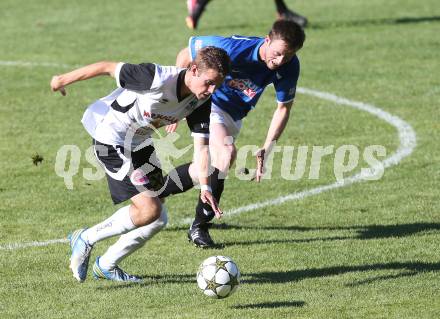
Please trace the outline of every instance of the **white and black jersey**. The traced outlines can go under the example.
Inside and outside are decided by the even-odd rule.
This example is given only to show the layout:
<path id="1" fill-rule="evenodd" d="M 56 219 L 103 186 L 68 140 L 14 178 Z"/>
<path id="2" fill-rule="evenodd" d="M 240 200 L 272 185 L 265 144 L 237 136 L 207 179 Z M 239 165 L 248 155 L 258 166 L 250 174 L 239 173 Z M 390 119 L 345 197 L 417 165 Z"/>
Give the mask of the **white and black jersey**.
<path id="1" fill-rule="evenodd" d="M 150 137 L 154 129 L 176 122 L 185 118 L 193 135 L 201 135 L 208 138 L 209 131 L 210 99 L 199 100 L 192 94 L 184 98 L 180 96 L 181 85 L 183 85 L 186 70 L 173 66 L 162 66 L 150 63 L 137 64 L 118 63 L 115 74 L 116 81 L 118 88 L 109 95 L 98 100 L 91 104 L 83 115 L 82 122 L 87 131 L 96 140 L 107 145 L 122 145 L 129 146 L 134 149 Z"/>

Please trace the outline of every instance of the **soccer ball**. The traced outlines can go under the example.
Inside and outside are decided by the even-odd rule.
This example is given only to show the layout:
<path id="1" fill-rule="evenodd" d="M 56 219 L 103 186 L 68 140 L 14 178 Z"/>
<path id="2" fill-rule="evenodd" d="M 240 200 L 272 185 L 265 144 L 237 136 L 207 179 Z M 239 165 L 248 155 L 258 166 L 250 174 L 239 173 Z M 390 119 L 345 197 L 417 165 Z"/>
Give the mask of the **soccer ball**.
<path id="1" fill-rule="evenodd" d="M 240 278 L 240 273 L 237 266 L 230 258 L 222 256 L 213 256 L 204 260 L 200 266 L 197 275 L 197 279 L 198 287 L 202 290 L 204 294 L 210 297 L 219 299 L 228 297 L 235 292 L 239 284 Z"/>

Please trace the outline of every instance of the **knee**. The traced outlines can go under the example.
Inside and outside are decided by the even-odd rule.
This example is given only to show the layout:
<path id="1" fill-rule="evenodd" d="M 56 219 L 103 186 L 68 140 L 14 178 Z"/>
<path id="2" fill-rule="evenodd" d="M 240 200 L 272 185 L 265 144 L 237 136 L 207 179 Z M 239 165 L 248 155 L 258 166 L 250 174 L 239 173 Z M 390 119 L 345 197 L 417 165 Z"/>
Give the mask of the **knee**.
<path id="1" fill-rule="evenodd" d="M 232 165 L 235 160 L 237 155 L 237 151 L 235 145 L 233 144 L 223 145 L 222 155 L 223 153 L 224 159 L 230 164 L 228 165 Z"/>
<path id="2" fill-rule="evenodd" d="M 233 145 L 229 145 L 230 151 L 229 150 L 230 154 L 230 164 L 231 166 L 234 162 L 237 156 L 237 150 L 235 144 L 231 144 Z"/>
<path id="3" fill-rule="evenodd" d="M 222 171 L 226 172 L 236 159 L 237 151 L 235 146 L 232 142 L 226 143 L 221 144 L 213 144 L 211 148 L 213 156 L 214 154 L 213 160 L 213 164 Z"/>
<path id="4" fill-rule="evenodd" d="M 159 202 L 160 203 L 156 203 L 145 205 L 143 205 L 141 209 L 141 215 L 145 217 L 146 219 L 150 218 L 153 220 L 155 220 L 159 218 L 161 213 L 162 207 L 161 203 Z"/>
<path id="5" fill-rule="evenodd" d="M 143 226 L 151 223 L 157 220 L 161 217 L 162 205 L 158 199 L 157 201 L 148 201 L 142 202 L 144 201 L 138 202 L 133 206 L 133 221 L 136 226 Z"/>
<path id="6" fill-rule="evenodd" d="M 231 160 L 231 159 L 236 157 L 236 152 L 237 154 L 236 148 L 234 144 L 224 144 L 226 145 L 222 145 L 220 151 L 220 156 L 224 158 L 225 159 Z"/>

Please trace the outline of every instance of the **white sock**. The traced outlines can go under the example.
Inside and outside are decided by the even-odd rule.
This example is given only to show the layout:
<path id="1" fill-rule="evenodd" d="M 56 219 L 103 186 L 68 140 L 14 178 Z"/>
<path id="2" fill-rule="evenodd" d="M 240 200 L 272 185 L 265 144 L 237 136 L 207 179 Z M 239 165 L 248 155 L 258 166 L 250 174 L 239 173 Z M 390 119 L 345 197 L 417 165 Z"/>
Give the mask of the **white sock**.
<path id="1" fill-rule="evenodd" d="M 88 229 L 82 234 L 82 238 L 92 245 L 99 241 L 117 235 L 121 235 L 137 227 L 133 223 L 130 216 L 129 211 L 130 205 L 122 207 L 118 210 L 110 217 L 104 221 Z"/>
<path id="2" fill-rule="evenodd" d="M 164 205 L 162 205 L 162 209 L 160 217 L 150 224 L 137 228 L 121 236 L 117 242 L 108 248 L 108 249 L 104 255 L 100 257 L 99 262 L 100 267 L 104 269 L 113 269 L 117 265 L 125 258 L 135 251 L 143 246 L 150 239 L 163 228 L 166 226 L 168 220 L 167 215 L 167 211 Z"/>

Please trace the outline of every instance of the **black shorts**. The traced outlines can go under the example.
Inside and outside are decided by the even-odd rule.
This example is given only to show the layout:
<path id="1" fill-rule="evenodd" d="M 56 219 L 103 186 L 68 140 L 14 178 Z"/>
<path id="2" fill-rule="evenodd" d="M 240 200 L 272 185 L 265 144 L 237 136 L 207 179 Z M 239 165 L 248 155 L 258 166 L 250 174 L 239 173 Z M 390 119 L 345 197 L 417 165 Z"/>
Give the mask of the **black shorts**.
<path id="1" fill-rule="evenodd" d="M 153 145 L 149 145 L 137 151 L 133 152 L 128 151 L 119 145 L 109 145 L 93 140 L 95 155 L 98 161 L 103 167 L 105 171 L 112 200 L 116 204 L 120 203 L 142 192 L 146 192 L 152 196 L 157 196 L 156 192 L 160 191 L 164 185 L 164 180 L 161 168 Z"/>

